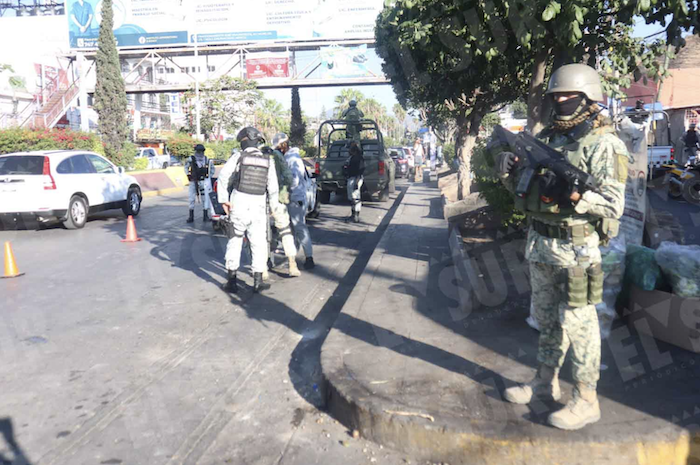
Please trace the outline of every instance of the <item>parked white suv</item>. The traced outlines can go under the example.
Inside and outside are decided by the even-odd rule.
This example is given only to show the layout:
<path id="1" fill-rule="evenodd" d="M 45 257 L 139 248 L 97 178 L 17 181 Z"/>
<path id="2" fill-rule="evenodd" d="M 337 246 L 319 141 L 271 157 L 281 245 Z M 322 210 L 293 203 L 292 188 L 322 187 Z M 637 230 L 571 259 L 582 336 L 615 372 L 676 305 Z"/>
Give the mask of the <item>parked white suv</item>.
<path id="1" fill-rule="evenodd" d="M 0 215 L 4 217 L 32 216 L 41 221 L 60 219 L 68 229 L 78 229 L 84 226 L 90 213 L 112 209 L 122 209 L 124 214 L 136 216 L 140 212 L 142 198 L 141 187 L 135 178 L 125 174 L 123 168 L 118 168 L 102 156 L 94 153 L 81 151 L 37 151 L 31 152 L 0 155 Z"/>

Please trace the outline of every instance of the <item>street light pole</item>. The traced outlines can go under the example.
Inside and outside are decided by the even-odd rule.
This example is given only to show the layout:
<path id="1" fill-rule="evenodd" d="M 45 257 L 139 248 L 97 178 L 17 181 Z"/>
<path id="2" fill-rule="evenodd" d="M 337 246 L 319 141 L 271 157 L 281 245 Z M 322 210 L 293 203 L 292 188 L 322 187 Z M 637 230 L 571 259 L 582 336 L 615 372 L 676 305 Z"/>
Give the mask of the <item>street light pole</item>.
<path id="1" fill-rule="evenodd" d="M 199 64 L 198 45 L 198 39 L 196 30 L 195 28 L 194 37 L 194 50 L 195 64 L 194 68 L 195 80 L 195 84 L 196 126 L 196 136 L 197 140 L 202 140 L 201 129 L 201 105 L 200 98 L 199 79 L 198 68 Z"/>

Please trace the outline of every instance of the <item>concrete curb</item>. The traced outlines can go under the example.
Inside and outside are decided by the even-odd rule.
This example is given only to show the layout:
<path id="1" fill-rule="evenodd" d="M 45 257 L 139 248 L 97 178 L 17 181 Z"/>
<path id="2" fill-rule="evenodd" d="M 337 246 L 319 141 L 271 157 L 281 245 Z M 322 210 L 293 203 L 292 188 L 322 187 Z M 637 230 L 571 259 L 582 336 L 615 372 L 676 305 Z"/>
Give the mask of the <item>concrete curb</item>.
<path id="1" fill-rule="evenodd" d="M 351 430 L 358 430 L 361 436 L 407 454 L 411 460 L 471 464 L 542 464 L 546 463 L 569 464 L 650 464 L 685 465 L 700 457 L 700 437 L 672 424 L 660 430 L 633 423 L 601 424 L 591 435 L 583 436 L 554 430 L 537 433 L 514 425 L 503 425 L 491 417 L 478 420 L 436 416 L 412 414 L 396 415 L 396 406 L 402 404 L 399 400 L 376 395 L 371 388 L 357 380 L 345 364 L 344 355 L 350 352 L 341 333 L 347 333 L 354 321 L 362 321 L 362 308 L 373 281 L 379 274 L 386 248 L 396 231 L 395 222 L 404 214 L 405 206 L 400 205 L 324 344 L 321 353 L 321 365 L 326 387 L 326 399 L 329 412 Z M 461 244 L 461 237 L 457 227 L 451 227 L 449 239 L 450 249 L 456 265 L 458 278 L 462 283 L 469 283 L 470 266 Z M 471 305 L 475 291 L 464 289 L 459 296 L 460 305 Z M 623 429 L 628 431 L 623 440 L 607 439 L 618 437 Z"/>

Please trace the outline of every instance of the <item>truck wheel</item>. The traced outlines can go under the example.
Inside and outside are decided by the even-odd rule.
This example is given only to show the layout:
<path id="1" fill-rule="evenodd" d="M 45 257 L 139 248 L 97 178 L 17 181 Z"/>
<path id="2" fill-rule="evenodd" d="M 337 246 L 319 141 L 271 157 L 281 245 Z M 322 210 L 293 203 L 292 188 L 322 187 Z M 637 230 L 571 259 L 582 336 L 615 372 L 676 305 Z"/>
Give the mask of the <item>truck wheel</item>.
<path id="1" fill-rule="evenodd" d="M 396 192 L 396 188 L 395 177 L 391 177 L 389 183 L 389 193 L 394 193 Z"/>
<path id="2" fill-rule="evenodd" d="M 86 223 L 88 215 L 88 207 L 87 202 L 82 196 L 75 195 L 70 199 L 67 212 L 66 213 L 66 219 L 63 224 L 68 229 L 80 229 L 84 227 Z"/>
<path id="3" fill-rule="evenodd" d="M 167 169 L 169 165 L 166 161 L 165 163 L 163 163 L 162 169 Z"/>
<path id="4" fill-rule="evenodd" d="M 379 194 L 378 199 L 381 202 L 385 202 L 389 200 L 389 194 L 390 188 L 388 184 Z"/>
<path id="5" fill-rule="evenodd" d="M 331 193 L 330 191 L 320 191 L 318 194 L 318 200 L 322 203 L 326 204 L 330 203 Z"/>
<path id="6" fill-rule="evenodd" d="M 696 205 L 700 205 L 700 178 L 697 177 L 692 179 L 685 181 L 682 187 L 682 194 L 684 199 L 689 203 Z"/>

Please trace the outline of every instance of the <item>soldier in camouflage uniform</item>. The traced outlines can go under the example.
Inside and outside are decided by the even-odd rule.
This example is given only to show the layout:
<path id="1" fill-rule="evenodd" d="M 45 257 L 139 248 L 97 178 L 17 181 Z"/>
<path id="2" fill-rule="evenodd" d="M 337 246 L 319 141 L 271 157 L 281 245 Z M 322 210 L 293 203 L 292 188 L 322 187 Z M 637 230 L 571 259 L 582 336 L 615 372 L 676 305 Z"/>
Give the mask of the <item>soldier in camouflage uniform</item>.
<path id="1" fill-rule="evenodd" d="M 561 429 L 574 430 L 599 420 L 600 412 L 596 391 L 600 367 L 601 339 L 595 304 L 602 301 L 603 276 L 599 244 L 616 235 L 623 209 L 629 155 L 624 144 L 617 136 L 610 120 L 602 114 L 598 102 L 603 100 L 600 78 L 595 70 L 581 63 L 561 67 L 552 75 L 546 95 L 552 99 L 554 111 L 553 123 L 537 136 L 565 155 L 569 162 L 596 178 L 598 189 L 581 193 L 562 184 L 543 169 L 539 173 L 525 199 L 516 197 L 516 206 L 527 213 L 530 224 L 525 254 L 530 263 L 532 301 L 540 328 L 538 360 L 540 364 L 535 378 L 529 383 L 507 389 L 503 396 L 512 403 L 528 404 L 534 395 L 547 395 L 557 400 L 560 396 L 558 375 L 567 352 L 571 347 L 575 387 L 572 400 L 562 409 L 549 416 L 549 423 Z M 505 186 L 512 192 L 520 174 L 527 166 L 527 160 L 520 160 L 511 152 L 501 152 L 496 158 L 497 171 Z"/>
<path id="2" fill-rule="evenodd" d="M 275 205 L 270 205 L 271 213 L 279 235 L 281 239 L 284 252 L 289 264 L 289 276 L 294 277 L 300 276 L 300 272 L 297 265 L 296 260 L 297 250 L 295 244 L 290 218 L 287 207 L 290 201 L 290 187 L 292 183 L 292 174 L 286 162 L 284 155 L 289 148 L 289 141 L 288 136 L 284 133 L 277 133 L 273 139 L 273 149 L 271 156 L 275 163 L 279 186 L 279 202 Z"/>

